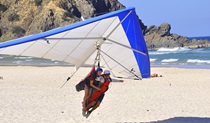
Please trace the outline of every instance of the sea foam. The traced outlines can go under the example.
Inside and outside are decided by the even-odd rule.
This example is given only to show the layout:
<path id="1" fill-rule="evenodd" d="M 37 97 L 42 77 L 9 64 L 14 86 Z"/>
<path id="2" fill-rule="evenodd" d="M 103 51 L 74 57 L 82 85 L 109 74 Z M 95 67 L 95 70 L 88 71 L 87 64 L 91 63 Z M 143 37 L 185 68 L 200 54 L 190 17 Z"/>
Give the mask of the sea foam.
<path id="1" fill-rule="evenodd" d="M 149 55 L 158 55 L 169 54 L 171 52 L 149 52 Z"/>
<path id="2" fill-rule="evenodd" d="M 15 57 L 15 59 L 31 59 L 32 57 L 19 56 Z"/>
<path id="3" fill-rule="evenodd" d="M 157 60 L 158 59 L 154 59 L 150 58 L 150 62 L 153 62 Z"/>
<path id="4" fill-rule="evenodd" d="M 189 63 L 206 63 L 210 64 L 210 60 L 204 60 L 194 59 L 190 59 L 186 61 Z"/>
<path id="5" fill-rule="evenodd" d="M 161 52 L 179 52 L 192 50 L 190 49 L 181 47 L 177 47 L 175 48 L 161 48 L 156 51 Z"/>
<path id="6" fill-rule="evenodd" d="M 175 62 L 179 60 L 180 59 L 163 59 L 162 62 Z"/>

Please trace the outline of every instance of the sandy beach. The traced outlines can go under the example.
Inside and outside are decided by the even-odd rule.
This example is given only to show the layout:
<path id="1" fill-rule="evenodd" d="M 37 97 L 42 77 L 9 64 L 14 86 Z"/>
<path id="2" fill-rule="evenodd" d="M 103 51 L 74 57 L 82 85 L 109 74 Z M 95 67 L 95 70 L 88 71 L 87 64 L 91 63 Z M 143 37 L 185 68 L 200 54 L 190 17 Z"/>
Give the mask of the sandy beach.
<path id="1" fill-rule="evenodd" d="M 65 82 L 67 77 L 71 75 L 73 68 L 69 67 L 40 67 L 18 66 L 0 66 L 0 122 L 3 123 L 84 123 L 124 123 L 149 122 L 153 122 L 157 121 L 162 122 L 169 122 L 178 121 L 182 122 L 189 121 L 193 122 L 196 121 L 206 123 L 210 122 L 210 96 L 209 98 L 210 90 L 210 70 L 198 69 L 165 68 L 152 68 L 152 73 L 157 73 L 162 75 L 163 77 L 152 78 L 141 80 L 125 80 L 124 83 L 112 83 L 109 88 L 102 103 L 98 109 L 94 111 L 88 119 L 84 118 L 82 115 L 81 104 L 84 92 L 76 92 L 75 85 L 89 72 L 90 68 L 81 68 L 69 82 L 62 88 L 59 87 Z"/>

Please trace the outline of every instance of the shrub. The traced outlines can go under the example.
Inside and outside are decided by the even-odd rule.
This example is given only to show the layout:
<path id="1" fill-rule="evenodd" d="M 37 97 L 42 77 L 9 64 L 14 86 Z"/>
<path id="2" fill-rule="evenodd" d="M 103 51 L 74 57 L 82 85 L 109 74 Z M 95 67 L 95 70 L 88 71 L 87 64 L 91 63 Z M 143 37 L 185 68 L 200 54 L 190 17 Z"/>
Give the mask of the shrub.
<path id="1" fill-rule="evenodd" d="M 0 13 L 1 11 L 4 12 L 7 10 L 7 7 L 4 5 L 0 3 Z"/>
<path id="2" fill-rule="evenodd" d="M 34 1 L 36 5 L 36 6 L 40 6 L 42 2 L 42 0 L 34 0 Z"/>
<path id="3" fill-rule="evenodd" d="M 12 32 L 15 36 L 20 37 L 24 36 L 24 35 L 26 31 L 22 28 L 20 26 L 17 26 L 13 27 L 11 31 L 12 31 Z"/>
<path id="4" fill-rule="evenodd" d="M 8 16 L 8 21 L 19 21 L 19 15 L 15 14 L 17 13 L 13 13 Z"/>
<path id="5" fill-rule="evenodd" d="M 71 14 L 67 11 L 66 10 L 63 14 L 62 19 L 65 21 L 69 21 L 69 20 L 71 16 Z"/>
<path id="6" fill-rule="evenodd" d="M 15 0 L 15 4 L 17 4 L 19 1 L 20 0 Z"/>

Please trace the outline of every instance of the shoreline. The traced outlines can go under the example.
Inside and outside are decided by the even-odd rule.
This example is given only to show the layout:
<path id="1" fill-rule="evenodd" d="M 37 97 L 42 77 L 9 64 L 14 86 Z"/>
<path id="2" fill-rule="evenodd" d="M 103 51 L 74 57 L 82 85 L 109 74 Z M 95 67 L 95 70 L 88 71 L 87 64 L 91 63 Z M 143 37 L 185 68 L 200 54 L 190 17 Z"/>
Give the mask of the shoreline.
<path id="1" fill-rule="evenodd" d="M 205 64 L 207 65 L 173 65 L 169 64 L 171 65 L 151 65 L 151 68 L 177 68 L 190 69 L 202 69 L 209 70 L 210 69 L 210 65 Z"/>

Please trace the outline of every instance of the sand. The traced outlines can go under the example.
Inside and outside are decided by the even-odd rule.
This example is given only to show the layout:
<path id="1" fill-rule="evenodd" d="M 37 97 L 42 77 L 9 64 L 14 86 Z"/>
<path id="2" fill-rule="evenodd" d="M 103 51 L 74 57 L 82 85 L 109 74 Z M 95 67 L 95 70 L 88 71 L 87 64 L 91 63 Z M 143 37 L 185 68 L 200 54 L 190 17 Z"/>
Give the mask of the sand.
<path id="1" fill-rule="evenodd" d="M 81 68 L 69 82 L 62 88 L 59 87 L 66 81 L 66 79 L 74 69 L 70 67 L 39 67 L 17 66 L 0 66 L 0 123 L 84 123 L 128 123 L 162 121 L 166 121 L 181 120 L 182 122 L 187 120 L 203 122 L 210 122 L 210 96 L 209 98 L 210 90 L 210 70 L 198 69 L 165 68 L 152 68 L 152 73 L 157 73 L 163 75 L 163 77 L 145 79 L 141 81 L 137 80 L 125 80 L 124 83 L 112 83 L 109 88 L 102 103 L 98 109 L 94 111 L 88 119 L 84 118 L 82 115 L 81 104 L 84 92 L 76 92 L 75 88 L 75 84 L 79 82 L 88 72 L 91 68 Z"/>

